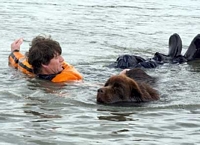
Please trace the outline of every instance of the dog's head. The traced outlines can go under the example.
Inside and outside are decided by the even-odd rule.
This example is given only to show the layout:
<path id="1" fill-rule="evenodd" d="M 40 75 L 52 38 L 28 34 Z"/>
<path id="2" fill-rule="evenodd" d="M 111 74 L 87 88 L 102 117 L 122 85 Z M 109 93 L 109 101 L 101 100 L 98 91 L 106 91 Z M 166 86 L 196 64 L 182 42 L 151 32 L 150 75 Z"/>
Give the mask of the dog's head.
<path id="1" fill-rule="evenodd" d="M 140 88 L 137 83 L 132 79 L 128 77 L 125 75 L 116 75 L 111 77 L 110 77 L 102 88 L 98 89 L 97 94 L 97 101 L 98 103 L 111 104 L 121 102 L 143 102 L 142 95 Z"/>

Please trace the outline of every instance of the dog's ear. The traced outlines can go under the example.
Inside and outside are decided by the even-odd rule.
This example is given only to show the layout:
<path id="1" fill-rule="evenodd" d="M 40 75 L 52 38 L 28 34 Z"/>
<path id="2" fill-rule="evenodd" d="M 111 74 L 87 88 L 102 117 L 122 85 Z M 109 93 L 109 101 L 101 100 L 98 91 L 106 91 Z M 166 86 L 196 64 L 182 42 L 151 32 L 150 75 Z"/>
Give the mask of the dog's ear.
<path id="1" fill-rule="evenodd" d="M 134 99 L 134 101 L 139 102 L 143 102 L 142 93 L 140 88 L 137 83 L 138 82 L 133 81 L 135 80 L 130 80 L 130 86 L 131 90 L 130 88 L 131 92 L 131 97 L 130 95 L 131 99 Z"/>

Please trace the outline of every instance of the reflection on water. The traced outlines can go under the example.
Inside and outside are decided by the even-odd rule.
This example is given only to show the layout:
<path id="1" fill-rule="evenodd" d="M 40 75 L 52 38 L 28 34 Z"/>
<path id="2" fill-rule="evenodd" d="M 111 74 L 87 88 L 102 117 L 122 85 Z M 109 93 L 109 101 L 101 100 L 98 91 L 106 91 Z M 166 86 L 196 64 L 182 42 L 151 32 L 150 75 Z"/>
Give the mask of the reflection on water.
<path id="1" fill-rule="evenodd" d="M 124 112 L 126 113 L 122 112 L 124 113 L 116 112 L 111 112 L 109 116 L 98 116 L 99 120 L 103 120 L 114 121 L 118 121 L 116 122 L 121 121 L 134 121 L 134 119 L 130 117 L 129 119 L 130 114 L 131 115 L 136 113 L 128 113 Z M 108 110 L 103 110 L 99 109 L 96 111 L 110 111 Z"/>
<path id="2" fill-rule="evenodd" d="M 25 110 L 24 113 L 30 113 L 36 116 L 40 116 L 42 118 L 61 118 L 61 116 L 57 115 L 50 115 L 42 113 L 41 113 L 34 111 L 29 110 Z"/>
<path id="3" fill-rule="evenodd" d="M 1 36 L 0 79 L 1 77 L 0 90 L 1 104 L 0 115 L 1 131 L 0 129 L 0 144 L 41 145 L 50 144 L 55 145 L 68 144 L 73 145 L 86 143 L 87 144 L 111 144 L 115 145 L 128 144 L 192 144 L 199 144 L 200 110 L 199 88 L 200 68 L 199 61 L 191 62 L 179 65 L 175 65 L 166 64 L 155 69 L 149 69 L 146 73 L 159 78 L 155 89 L 158 89 L 161 96 L 161 100 L 150 103 L 112 106 L 96 104 L 96 91 L 111 75 L 119 73 L 122 70 L 105 67 L 116 59 L 120 54 L 132 54 L 141 56 L 145 58 L 151 58 L 155 52 L 168 53 L 168 39 L 171 34 L 176 33 L 180 34 L 183 44 L 183 55 L 194 36 L 198 33 L 200 20 L 199 13 L 199 2 L 194 0 L 176 1 L 154 0 L 150 1 L 140 0 L 130 1 L 111 0 L 103 1 L 90 0 L 74 1 L 70 0 L 66 1 L 46 1 L 46 0 L 34 2 L 29 0 L 16 0 L 8 1 L 2 0 L 0 3 L 1 7 L 0 12 L 1 27 L 0 32 Z M 24 53 L 27 51 L 32 38 L 40 34 L 46 34 L 59 41 L 63 50 L 63 56 L 67 62 L 74 65 L 84 76 L 84 82 L 57 84 L 27 77 L 16 71 L 8 67 L 7 58 L 10 51 L 10 45 L 12 41 L 20 37 L 24 38 L 24 42 L 20 50 Z"/>
<path id="4" fill-rule="evenodd" d="M 194 60 L 196 61 L 188 62 L 189 66 L 188 65 L 188 70 L 192 72 L 200 72 L 200 67 L 199 63 L 200 65 L 200 60 Z"/>

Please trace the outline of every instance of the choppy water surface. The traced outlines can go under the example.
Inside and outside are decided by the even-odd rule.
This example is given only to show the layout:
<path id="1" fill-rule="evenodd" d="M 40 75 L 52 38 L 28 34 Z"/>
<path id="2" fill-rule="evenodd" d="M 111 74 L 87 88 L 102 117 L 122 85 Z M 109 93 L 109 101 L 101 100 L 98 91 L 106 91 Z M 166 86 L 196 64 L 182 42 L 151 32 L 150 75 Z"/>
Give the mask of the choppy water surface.
<path id="1" fill-rule="evenodd" d="M 117 74 L 121 70 L 115 69 L 111 69 L 106 66 L 115 60 L 120 54 L 134 54 L 142 56 L 145 58 L 152 57 L 156 51 L 168 54 L 168 39 L 170 35 L 176 32 L 181 36 L 183 43 L 183 55 L 194 36 L 200 32 L 200 5 L 199 1 L 195 0 L 176 1 L 172 0 L 127 0 L 123 1 L 117 0 L 106 0 L 100 1 L 96 0 L 64 1 L 55 0 L 47 1 L 15 0 L 9 1 L 5 0 L 1 0 L 0 19 L 1 26 L 0 31 L 1 40 L 0 75 L 1 80 L 0 89 L 0 122 L 1 126 L 0 133 L 0 144 L 5 145 L 23 144 L 32 145 L 89 144 L 110 144 L 115 145 L 142 144 L 171 144 L 192 145 L 200 143 L 199 134 L 200 136 L 200 86 L 200 66 L 198 61 L 191 64 L 173 65 L 165 65 L 155 69 L 146 70 L 149 74 L 159 77 L 158 88 L 161 95 L 161 100 L 156 102 L 149 103 L 136 107 L 125 107 L 107 106 L 96 104 L 96 90 L 113 74 Z M 60 43 L 63 49 L 63 55 L 66 61 L 74 65 L 84 75 L 84 82 L 79 83 L 61 84 L 55 84 L 43 81 L 28 78 L 7 66 L 7 58 L 10 52 L 10 43 L 17 38 L 21 37 L 25 40 L 21 48 L 22 53 L 28 50 L 31 39 L 40 34 L 50 35 Z"/>

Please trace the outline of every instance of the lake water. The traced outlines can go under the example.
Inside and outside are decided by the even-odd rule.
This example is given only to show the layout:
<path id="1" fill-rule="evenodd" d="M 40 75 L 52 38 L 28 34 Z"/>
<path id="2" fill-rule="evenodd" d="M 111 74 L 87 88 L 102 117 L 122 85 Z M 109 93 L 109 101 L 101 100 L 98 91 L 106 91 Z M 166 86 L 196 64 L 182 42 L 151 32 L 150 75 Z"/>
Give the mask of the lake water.
<path id="1" fill-rule="evenodd" d="M 166 64 L 155 69 L 148 69 L 147 71 L 150 75 L 159 77 L 158 88 L 162 98 L 158 101 L 145 104 L 135 107 L 125 107 L 100 105 L 96 103 L 96 91 L 112 74 L 117 74 L 122 70 L 105 67 L 115 60 L 120 54 L 132 54 L 139 55 L 145 58 L 152 57 L 155 52 L 168 53 L 168 40 L 170 35 L 177 33 L 181 36 L 183 43 L 183 49 L 182 54 L 184 54 L 193 38 L 200 32 L 200 4 L 198 0 L 186 0 L 182 1 L 174 0 L 90 0 L 67 0 L 63 1 L 57 0 L 45 0 L 41 1 L 37 0 L 33 1 L 29 0 L 1 0 L 0 5 L 0 33 L 1 39 L 0 76 L 1 80 L 0 89 L 0 145 L 7 145 L 78 145 L 82 144 L 93 145 L 127 145 L 131 144 L 138 145 L 169 145 L 173 144 L 186 145 L 193 145 L 200 144 L 200 70 L 200 66 L 198 61 L 191 64 L 171 65 Z M 44 81 L 28 78 L 20 73 L 8 67 L 7 58 L 10 52 L 10 44 L 19 37 L 24 37 L 24 42 L 20 50 L 24 53 L 28 50 L 30 41 L 39 34 L 51 35 L 53 39 L 59 41 L 63 51 L 63 56 L 67 62 L 74 65 L 84 76 L 84 81 L 76 83 L 56 84 Z"/>

